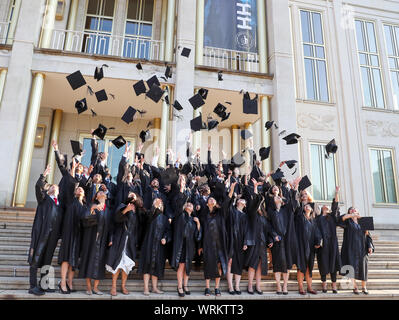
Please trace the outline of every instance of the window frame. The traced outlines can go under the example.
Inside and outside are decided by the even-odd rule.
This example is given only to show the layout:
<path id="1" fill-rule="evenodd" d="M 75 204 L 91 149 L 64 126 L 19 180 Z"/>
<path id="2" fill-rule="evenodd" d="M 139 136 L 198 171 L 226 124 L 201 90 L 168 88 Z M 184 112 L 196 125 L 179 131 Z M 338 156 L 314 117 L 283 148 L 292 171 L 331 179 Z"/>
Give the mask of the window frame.
<path id="1" fill-rule="evenodd" d="M 365 19 L 360 17 L 355 17 L 353 21 L 354 25 L 355 44 L 356 44 L 357 57 L 361 87 L 362 103 L 364 108 L 370 108 L 380 110 L 387 110 L 387 103 L 383 73 L 383 69 L 379 44 L 378 38 L 376 21 L 370 20 Z M 367 23 L 371 23 L 373 25 L 375 42 L 376 48 L 376 53 L 369 51 L 362 51 L 359 49 L 358 38 L 356 27 L 356 22 L 358 21 L 362 23 L 362 37 L 367 50 L 370 50 L 370 45 L 369 36 L 366 28 L 365 27 Z M 372 71 L 375 69 L 379 70 L 382 92 L 383 103 L 383 107 L 378 107 L 374 79 L 372 76 Z M 364 88 L 365 84 L 363 83 L 362 68 L 367 68 L 368 72 L 368 80 L 370 84 L 369 88 L 370 92 L 371 105 L 366 105 L 364 92 Z M 377 55 L 378 59 L 378 67 L 373 66 L 372 63 L 365 65 L 361 63 L 360 58 L 361 53 L 367 56 L 367 60 L 371 61 L 370 58 L 371 55 Z"/>
<path id="2" fill-rule="evenodd" d="M 299 8 L 299 17 L 300 33 L 302 56 L 302 64 L 304 79 L 304 83 L 306 100 L 315 102 L 324 103 L 331 103 L 331 95 L 330 76 L 328 60 L 328 55 L 326 43 L 326 39 L 324 23 L 324 12 L 311 9 L 303 8 Z M 321 97 L 320 88 L 319 73 L 317 69 L 317 63 L 313 63 L 313 67 L 312 70 L 314 74 L 313 81 L 316 91 L 316 99 L 312 99 L 308 96 L 307 92 L 308 86 L 306 79 L 307 74 L 306 72 L 305 59 L 310 59 L 314 62 L 320 61 L 324 61 L 326 70 L 327 90 L 327 101 L 322 100 Z M 321 34 L 323 38 L 323 44 L 318 44 L 314 42 L 304 42 L 302 20 L 301 11 L 310 13 L 310 26 L 311 35 L 314 40 L 315 36 L 315 31 L 313 25 L 312 13 L 320 14 L 321 20 Z M 324 58 L 319 58 L 315 56 L 316 54 L 312 57 L 305 55 L 304 45 L 312 46 L 313 50 L 317 47 L 323 47 L 324 51 Z"/>
<path id="3" fill-rule="evenodd" d="M 399 206 L 399 196 L 398 187 L 396 165 L 395 158 L 396 160 L 395 150 L 393 147 L 369 146 L 368 147 L 369 158 L 370 164 L 370 172 L 372 184 L 373 194 L 373 205 L 380 206 L 378 205 L 389 206 Z M 386 180 L 385 173 L 385 166 L 383 162 L 381 162 L 382 168 L 382 179 L 385 202 L 376 202 L 376 198 L 374 182 L 372 164 L 372 152 L 373 150 L 381 152 L 386 151 L 390 152 L 391 158 L 394 182 L 395 190 L 396 202 L 386 202 L 388 198 L 387 195 Z"/>
<path id="4" fill-rule="evenodd" d="M 326 194 L 326 190 L 328 190 L 327 185 L 326 167 L 325 160 L 326 160 L 324 156 L 325 152 L 321 153 L 321 159 L 319 157 L 319 165 L 322 159 L 323 165 L 321 166 L 323 171 L 319 174 L 322 176 L 322 181 L 325 195 L 324 199 L 316 199 L 314 194 L 313 185 L 311 186 L 312 192 L 313 197 L 316 202 L 328 202 L 332 201 L 328 199 L 328 194 Z M 308 147 L 309 149 L 309 156 L 310 174 L 311 180 L 313 180 L 312 161 L 312 145 L 317 145 L 323 151 L 324 151 L 325 146 L 328 142 L 329 141 L 324 142 L 320 141 L 309 141 Z M 333 154 L 334 173 L 335 183 L 335 187 L 339 186 L 338 174 L 338 170 L 337 159 L 336 154 Z"/>
<path id="5" fill-rule="evenodd" d="M 396 34 L 394 29 L 397 28 L 399 29 L 399 25 L 390 23 L 382 23 L 383 30 L 384 36 L 385 46 L 387 58 L 388 68 L 390 83 L 392 91 L 392 99 L 394 94 L 393 88 L 394 89 L 393 79 L 391 73 L 393 72 L 397 73 L 397 78 L 398 84 L 399 86 L 399 36 L 397 39 L 397 34 Z M 396 51 L 396 55 L 390 55 L 388 51 L 388 40 L 385 31 L 385 27 L 389 27 L 390 29 L 390 33 L 393 38 L 393 43 L 390 44 L 394 46 L 393 47 L 394 51 Z M 397 60 L 397 68 L 395 69 L 391 68 L 390 63 L 390 59 L 393 58 Z M 394 111 L 399 111 L 399 98 L 398 96 L 397 105 L 392 106 Z"/>

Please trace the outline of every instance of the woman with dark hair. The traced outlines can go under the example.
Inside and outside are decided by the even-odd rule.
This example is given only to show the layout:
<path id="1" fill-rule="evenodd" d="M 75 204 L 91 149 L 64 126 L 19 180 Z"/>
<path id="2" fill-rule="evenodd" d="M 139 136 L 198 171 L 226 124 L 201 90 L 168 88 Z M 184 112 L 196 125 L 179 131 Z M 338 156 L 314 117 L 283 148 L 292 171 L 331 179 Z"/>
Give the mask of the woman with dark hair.
<path id="1" fill-rule="evenodd" d="M 282 195 L 282 191 L 277 185 L 272 186 L 266 196 L 266 203 L 267 213 L 271 223 L 272 228 L 275 232 L 273 240 L 274 240 L 272 250 L 273 270 L 275 277 L 277 288 L 276 294 L 280 295 L 283 294 L 288 296 L 288 285 L 289 271 L 296 260 L 294 253 L 296 250 L 296 237 L 294 223 L 294 213 L 290 204 Z M 283 289 L 282 291 L 280 282 L 282 273 L 283 277 Z"/>
<path id="2" fill-rule="evenodd" d="M 263 184 L 263 182 L 258 182 L 254 179 L 252 179 L 255 197 L 248 201 L 247 217 L 248 221 L 248 231 L 245 238 L 245 246 L 247 246 L 244 265 L 248 268 L 248 293 L 253 294 L 253 279 L 256 278 L 256 287 L 255 292 L 260 295 L 263 294 L 260 286 L 261 282 L 261 277 L 267 275 L 268 269 L 267 248 L 272 248 L 273 244 L 273 236 L 277 236 L 277 234 L 273 233 L 270 223 L 267 218 L 267 213 L 265 208 L 262 204 L 263 200 L 262 196 L 258 194 L 258 186 Z"/>
<path id="3" fill-rule="evenodd" d="M 112 274 L 112 281 L 111 296 L 116 296 L 116 285 L 119 274 L 122 272 L 122 293 L 126 295 L 130 294 L 126 288 L 126 283 L 128 275 L 135 265 L 135 261 L 137 257 L 138 235 L 140 216 L 144 215 L 144 211 L 142 199 L 132 191 L 124 203 L 119 204 L 113 216 L 114 222 L 114 229 L 112 246 L 110 247 L 106 261 L 106 270 Z"/>
<path id="4" fill-rule="evenodd" d="M 374 246 L 369 231 L 362 229 L 358 222 L 362 218 L 358 210 L 351 206 L 348 210 L 347 214 L 340 216 L 340 226 L 344 228 L 344 236 L 341 251 L 341 256 L 342 264 L 352 266 L 354 270 L 353 289 L 354 294 L 359 294 L 356 282 L 356 280 L 362 280 L 362 291 L 364 294 L 368 294 L 366 286 L 367 285 L 368 269 L 368 256 L 374 252 Z"/>
<path id="5" fill-rule="evenodd" d="M 164 209 L 163 202 L 160 198 L 156 198 L 153 202 L 152 208 L 148 212 L 145 236 L 143 242 L 141 249 L 138 271 L 139 274 L 143 274 L 144 286 L 144 295 L 149 295 L 149 281 L 151 275 L 152 285 L 152 292 L 160 294 L 164 292 L 158 289 L 158 278 L 163 278 L 166 258 L 166 251 L 165 244 L 171 240 L 170 224 L 166 215 L 164 215 Z"/>
<path id="6" fill-rule="evenodd" d="M 180 192 L 177 196 L 176 200 L 177 204 L 176 208 L 177 208 L 176 214 L 173 220 L 174 229 L 173 236 L 173 245 L 172 258 L 170 262 L 173 269 L 177 270 L 177 279 L 178 285 L 177 289 L 179 297 L 183 297 L 190 294 L 188 287 L 188 283 L 191 267 L 195 252 L 195 244 L 200 241 L 202 234 L 199 219 L 196 217 L 192 217 L 193 210 L 194 208 L 192 203 L 186 202 L 187 197 L 184 193 L 186 182 L 184 176 L 181 176 L 180 181 Z"/>
<path id="7" fill-rule="evenodd" d="M 99 191 L 95 194 L 94 203 L 85 213 L 82 219 L 83 229 L 82 243 L 80 252 L 79 275 L 80 278 L 86 278 L 87 291 L 85 292 L 89 295 L 95 294 L 100 295 L 104 294 L 98 290 L 99 281 L 105 278 L 105 263 L 106 247 L 112 245 L 112 232 L 110 214 L 109 210 L 106 205 L 106 201 L 107 197 L 104 191 Z M 94 286 L 92 291 L 91 280 L 94 279 Z"/>
<path id="8" fill-rule="evenodd" d="M 332 285 L 332 290 L 334 294 L 338 293 L 336 284 L 337 274 L 341 268 L 341 261 L 338 244 L 338 239 L 336 229 L 339 222 L 340 213 L 338 204 L 339 200 L 338 196 L 339 188 L 338 185 L 336 188 L 335 197 L 332 202 L 330 211 L 326 205 L 321 208 L 321 214 L 315 218 L 323 241 L 323 246 L 317 250 L 317 257 L 318 267 L 321 277 L 323 294 L 327 292 L 327 287 L 326 278 L 327 274 L 330 274 Z"/>

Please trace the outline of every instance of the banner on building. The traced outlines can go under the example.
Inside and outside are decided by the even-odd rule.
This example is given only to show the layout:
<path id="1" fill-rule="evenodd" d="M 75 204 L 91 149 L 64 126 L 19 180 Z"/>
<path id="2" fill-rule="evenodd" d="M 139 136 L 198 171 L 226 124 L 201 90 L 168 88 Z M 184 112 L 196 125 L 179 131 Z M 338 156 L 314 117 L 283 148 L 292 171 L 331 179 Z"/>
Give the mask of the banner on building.
<path id="1" fill-rule="evenodd" d="M 204 19 L 204 45 L 210 47 L 222 48 L 227 49 L 257 53 L 257 15 L 256 0 L 205 0 Z"/>

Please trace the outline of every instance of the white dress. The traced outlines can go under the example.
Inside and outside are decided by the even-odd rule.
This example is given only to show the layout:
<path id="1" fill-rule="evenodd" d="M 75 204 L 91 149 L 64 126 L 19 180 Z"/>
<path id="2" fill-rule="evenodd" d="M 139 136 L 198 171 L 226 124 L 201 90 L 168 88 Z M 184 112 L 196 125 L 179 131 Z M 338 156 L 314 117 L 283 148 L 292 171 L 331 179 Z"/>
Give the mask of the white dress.
<path id="1" fill-rule="evenodd" d="M 128 238 L 127 236 L 125 243 L 124 250 L 123 248 L 122 256 L 120 262 L 114 271 L 111 266 L 107 265 L 106 266 L 106 270 L 111 273 L 114 274 L 120 269 L 124 271 L 128 275 L 135 265 L 135 262 L 131 259 L 130 259 L 126 253 L 126 249 Z"/>

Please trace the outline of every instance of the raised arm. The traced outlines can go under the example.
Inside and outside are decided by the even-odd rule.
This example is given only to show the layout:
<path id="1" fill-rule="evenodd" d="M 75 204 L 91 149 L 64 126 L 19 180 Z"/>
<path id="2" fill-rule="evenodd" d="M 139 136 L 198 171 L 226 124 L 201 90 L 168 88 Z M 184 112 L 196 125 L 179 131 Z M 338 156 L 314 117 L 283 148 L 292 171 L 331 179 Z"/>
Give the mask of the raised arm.
<path id="1" fill-rule="evenodd" d="M 94 166 L 96 162 L 98 155 L 98 144 L 94 135 L 93 134 L 91 141 L 91 147 L 92 151 L 91 158 L 91 164 Z"/>
<path id="2" fill-rule="evenodd" d="M 35 191 L 36 197 L 38 204 L 42 202 L 45 198 L 46 193 L 45 186 L 47 184 L 46 177 L 50 172 L 51 171 L 51 167 L 52 166 L 48 165 L 43 173 L 44 174 L 41 174 L 35 186 Z"/>
<path id="3" fill-rule="evenodd" d="M 55 157 L 57 164 L 58 167 L 62 175 L 63 176 L 68 175 L 67 165 L 67 161 L 66 160 L 60 153 L 58 147 L 58 145 L 53 139 L 52 144 L 52 145 L 54 149 Z"/>

